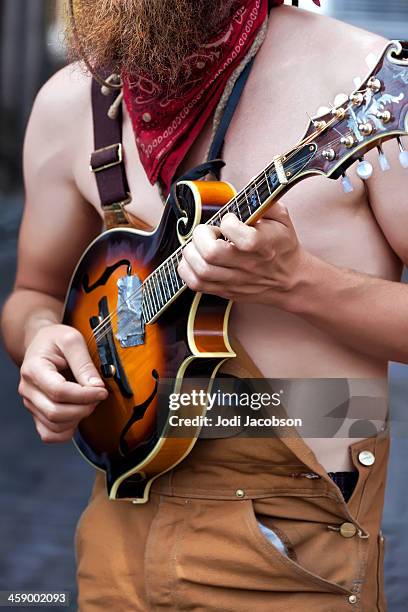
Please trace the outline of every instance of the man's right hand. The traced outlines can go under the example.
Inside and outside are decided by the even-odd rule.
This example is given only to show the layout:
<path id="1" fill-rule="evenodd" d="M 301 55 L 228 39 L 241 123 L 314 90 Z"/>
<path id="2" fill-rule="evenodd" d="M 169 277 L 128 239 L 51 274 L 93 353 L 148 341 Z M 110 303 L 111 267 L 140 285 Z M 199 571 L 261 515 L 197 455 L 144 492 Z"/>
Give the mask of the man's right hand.
<path id="1" fill-rule="evenodd" d="M 33 416 L 37 430 L 42 440 L 47 443 L 64 442 L 70 440 L 80 421 L 91 414 L 99 402 L 107 398 L 108 392 L 89 354 L 86 343 L 80 332 L 68 326 L 62 325 L 50 325 L 39 329 L 27 349 L 21 369 L 19 392 L 23 399 L 24 404 Z M 71 371 L 76 382 L 68 381 L 61 372 Z"/>

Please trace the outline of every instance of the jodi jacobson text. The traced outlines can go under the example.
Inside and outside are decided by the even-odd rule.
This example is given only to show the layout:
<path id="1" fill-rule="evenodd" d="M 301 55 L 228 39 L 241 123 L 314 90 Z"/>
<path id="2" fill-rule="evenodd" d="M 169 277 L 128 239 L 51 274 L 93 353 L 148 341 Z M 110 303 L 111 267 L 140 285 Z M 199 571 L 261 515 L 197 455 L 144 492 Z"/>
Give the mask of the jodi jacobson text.
<path id="1" fill-rule="evenodd" d="M 245 417 L 238 415 L 228 418 L 218 416 L 217 419 L 206 416 L 199 415 L 192 418 L 182 417 L 172 414 L 169 418 L 169 425 L 175 427 L 251 427 L 293 427 L 300 428 L 304 425 L 302 419 L 280 418 L 273 416 L 264 418 L 245 415 Z"/>

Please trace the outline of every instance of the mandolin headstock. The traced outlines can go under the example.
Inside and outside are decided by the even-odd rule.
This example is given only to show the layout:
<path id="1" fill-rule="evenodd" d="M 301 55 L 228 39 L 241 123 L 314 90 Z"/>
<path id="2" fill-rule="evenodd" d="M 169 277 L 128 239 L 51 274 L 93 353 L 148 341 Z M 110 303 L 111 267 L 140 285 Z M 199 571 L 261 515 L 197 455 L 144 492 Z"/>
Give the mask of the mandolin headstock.
<path id="1" fill-rule="evenodd" d="M 408 42 L 393 41 L 388 44 L 376 66 L 358 88 L 345 100 L 343 105 L 335 107 L 329 112 L 321 116 L 312 118 L 303 141 L 299 144 L 297 150 L 309 147 L 310 152 L 314 146 L 315 153 L 299 171 L 287 173 L 290 182 L 295 181 L 307 174 L 322 174 L 330 178 L 336 179 L 343 175 L 343 185 L 346 192 L 352 190 L 351 183 L 345 175 L 347 168 L 359 160 L 357 175 L 364 180 L 369 178 L 374 170 L 371 163 L 363 160 L 365 153 L 378 146 L 380 158 L 380 167 L 384 170 L 389 170 L 389 164 L 381 147 L 381 143 L 396 137 L 400 144 L 400 161 L 404 168 L 408 168 L 408 151 L 405 151 L 400 138 L 408 133 Z M 286 169 L 291 157 L 290 153 L 282 160 Z"/>

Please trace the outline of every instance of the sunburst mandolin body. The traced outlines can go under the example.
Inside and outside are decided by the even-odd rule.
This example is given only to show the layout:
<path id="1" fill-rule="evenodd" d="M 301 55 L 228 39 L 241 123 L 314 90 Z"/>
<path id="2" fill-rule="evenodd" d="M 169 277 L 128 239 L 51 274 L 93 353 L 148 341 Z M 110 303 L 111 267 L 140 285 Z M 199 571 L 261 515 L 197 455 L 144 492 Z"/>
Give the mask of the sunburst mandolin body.
<path id="1" fill-rule="evenodd" d="M 106 231 L 91 244 L 80 261 L 74 274 L 67 297 L 63 322 L 79 330 L 88 342 L 90 353 L 109 390 L 109 398 L 97 406 L 93 413 L 79 424 L 74 440 L 80 452 L 89 462 L 106 473 L 107 490 L 111 499 L 129 499 L 141 503 L 145 503 L 153 480 L 179 463 L 190 451 L 196 440 L 196 435 L 186 437 L 172 436 L 166 418 L 169 393 L 189 391 L 192 380 L 202 382 L 202 389 L 209 390 L 214 376 L 224 360 L 235 356 L 226 335 L 230 303 L 224 299 L 192 292 L 186 289 L 168 304 L 154 322 L 144 324 L 143 338 L 138 345 L 123 347 L 117 337 L 121 313 L 118 309 L 118 282 L 125 277 L 145 281 L 191 234 L 195 226 L 209 218 L 236 193 L 227 182 L 196 181 L 178 184 L 179 199 L 187 215 L 177 222 L 173 209 L 167 205 L 159 226 L 151 233 L 130 229 L 114 229 Z M 202 405 L 186 412 L 191 416 L 204 413 L 206 406 Z"/>

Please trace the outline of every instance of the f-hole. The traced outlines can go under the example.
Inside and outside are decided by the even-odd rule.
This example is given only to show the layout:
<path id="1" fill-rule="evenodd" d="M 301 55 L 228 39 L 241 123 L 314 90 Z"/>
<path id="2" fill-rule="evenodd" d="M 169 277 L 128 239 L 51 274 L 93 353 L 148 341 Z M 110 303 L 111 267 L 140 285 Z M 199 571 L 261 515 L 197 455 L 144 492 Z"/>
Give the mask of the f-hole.
<path id="1" fill-rule="evenodd" d="M 131 261 L 123 259 L 107 267 L 99 278 L 91 285 L 89 285 L 89 278 L 88 274 L 84 274 L 82 281 L 82 288 L 85 293 L 90 293 L 98 287 L 104 286 L 111 276 L 118 268 L 123 266 L 127 266 L 127 275 L 131 275 L 132 271 Z"/>
<path id="2" fill-rule="evenodd" d="M 155 383 L 153 391 L 145 401 L 133 407 L 133 414 L 130 418 L 120 434 L 119 445 L 119 451 L 122 456 L 126 456 L 129 452 L 129 447 L 125 439 L 127 434 L 134 423 L 143 419 L 147 410 L 156 396 L 157 395 L 158 387 L 159 375 L 157 371 L 153 369 L 151 374 L 153 379 Z"/>

